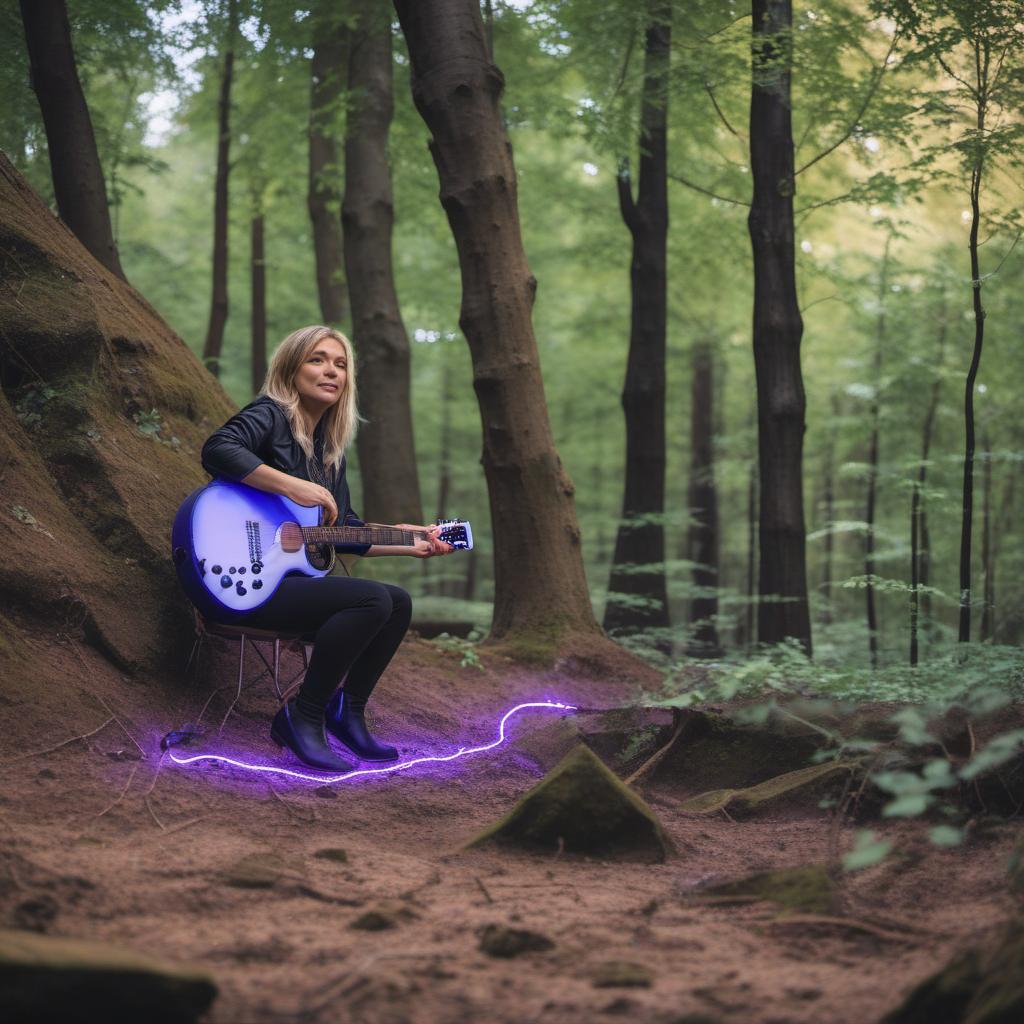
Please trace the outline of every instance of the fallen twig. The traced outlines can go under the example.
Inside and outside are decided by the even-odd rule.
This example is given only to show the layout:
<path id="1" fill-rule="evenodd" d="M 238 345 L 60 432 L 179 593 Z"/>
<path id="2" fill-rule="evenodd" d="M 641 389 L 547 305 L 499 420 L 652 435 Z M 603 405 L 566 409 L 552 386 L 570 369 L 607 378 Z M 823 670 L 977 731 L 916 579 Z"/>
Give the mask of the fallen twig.
<path id="1" fill-rule="evenodd" d="M 484 896 L 488 904 L 493 904 L 495 901 L 486 887 L 480 878 L 474 875 L 474 881 Z"/>
<path id="2" fill-rule="evenodd" d="M 133 767 L 126 782 L 119 795 L 106 807 L 98 813 L 92 816 L 91 820 L 95 821 L 106 814 L 124 798 L 138 770 L 139 765 L 135 764 Z"/>
<path id="3" fill-rule="evenodd" d="M 685 720 L 684 715 L 678 714 L 676 727 L 669 741 L 657 751 L 634 772 L 624 780 L 624 785 L 632 785 L 662 759 L 667 753 L 681 734 Z"/>
<path id="4" fill-rule="evenodd" d="M 797 914 L 771 918 L 765 922 L 768 926 L 797 925 L 822 925 L 845 928 L 870 934 L 887 941 L 896 941 L 905 942 L 912 941 L 914 937 L 912 933 L 900 933 L 888 930 L 859 919 L 848 918 L 811 914 Z"/>
<path id="5" fill-rule="evenodd" d="M 125 734 L 137 748 L 144 759 L 148 758 L 147 753 L 121 721 L 113 710 L 99 694 L 92 691 L 87 691 L 90 695 L 96 698 L 103 707 L 112 717 Z M 91 672 L 88 665 L 77 644 L 74 640 L 69 638 L 71 648 L 83 666 L 87 673 Z"/>
<path id="6" fill-rule="evenodd" d="M 82 734 L 71 737 L 52 746 L 44 749 L 23 754 L 4 762 L 0 762 L 0 764 L 7 765 L 15 763 L 30 758 L 54 752 L 65 746 L 77 741 L 87 739 L 101 731 L 116 720 L 112 717 L 104 721 L 101 725 L 90 731 Z"/>
<path id="7" fill-rule="evenodd" d="M 166 831 L 166 827 L 157 815 L 153 808 L 148 793 L 144 798 L 144 802 L 146 807 L 154 821 L 162 831 Z"/>

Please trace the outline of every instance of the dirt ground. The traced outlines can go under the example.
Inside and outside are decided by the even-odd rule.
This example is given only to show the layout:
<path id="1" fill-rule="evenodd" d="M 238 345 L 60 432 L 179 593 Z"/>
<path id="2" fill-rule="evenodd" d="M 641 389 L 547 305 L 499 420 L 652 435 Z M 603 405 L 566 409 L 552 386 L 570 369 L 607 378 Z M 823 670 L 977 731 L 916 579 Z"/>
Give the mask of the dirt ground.
<path id="1" fill-rule="evenodd" d="M 1005 865 L 1022 828 L 1002 823 L 953 851 L 931 846 L 921 823 L 883 823 L 875 827 L 896 840 L 900 854 L 843 880 L 844 914 L 868 930 L 822 918 L 789 918 L 767 902 L 707 904 L 696 898 L 709 884 L 765 869 L 825 862 L 831 819 L 815 805 L 747 818 L 687 816 L 677 804 L 694 790 L 684 777 L 661 771 L 641 789 L 679 851 L 664 864 L 612 863 L 555 851 L 540 855 L 489 848 L 462 851 L 463 844 L 501 815 L 564 754 L 573 727 L 549 709 L 513 718 L 507 746 L 448 765 L 328 786 L 222 769 L 176 767 L 158 750 L 161 735 L 196 718 L 214 679 L 231 680 L 234 665 L 227 651 L 206 660 L 197 678 L 169 692 L 125 682 L 88 648 L 69 640 L 38 649 L 40 659 L 63 659 L 65 689 L 4 702 L 3 786 L 0 795 L 0 924 L 124 945 L 211 971 L 220 992 L 205 1020 L 236 1024 L 271 1022 L 574 1022 L 612 1021 L 771 1024 L 867 1024 L 878 1020 L 915 983 L 1006 918 L 1011 908 Z M 633 696 L 629 687 L 565 672 L 534 674 L 494 664 L 482 672 L 418 639 L 406 643 L 375 699 L 377 730 L 410 755 L 491 741 L 499 714 L 520 700 L 555 699 L 590 709 L 610 708 Z M 268 725 L 275 703 L 265 679 L 246 691 L 217 735 L 233 691 L 214 697 L 202 721 L 212 728 L 190 751 L 214 750 L 282 766 L 296 766 L 268 742 Z M 481 950 L 481 934 L 489 924 L 541 933 L 554 947 L 508 959 Z M 841 849 L 851 846 L 856 825 L 838 835 Z"/>

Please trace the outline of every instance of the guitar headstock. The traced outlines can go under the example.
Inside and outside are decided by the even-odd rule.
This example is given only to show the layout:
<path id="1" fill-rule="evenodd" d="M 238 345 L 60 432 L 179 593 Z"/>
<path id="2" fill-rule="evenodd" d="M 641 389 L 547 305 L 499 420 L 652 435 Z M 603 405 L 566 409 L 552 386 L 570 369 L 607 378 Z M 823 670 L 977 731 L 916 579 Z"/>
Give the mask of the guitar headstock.
<path id="1" fill-rule="evenodd" d="M 473 540 L 470 522 L 453 519 L 439 519 L 436 524 L 442 528 L 438 537 L 458 550 L 471 550 L 473 546 Z"/>

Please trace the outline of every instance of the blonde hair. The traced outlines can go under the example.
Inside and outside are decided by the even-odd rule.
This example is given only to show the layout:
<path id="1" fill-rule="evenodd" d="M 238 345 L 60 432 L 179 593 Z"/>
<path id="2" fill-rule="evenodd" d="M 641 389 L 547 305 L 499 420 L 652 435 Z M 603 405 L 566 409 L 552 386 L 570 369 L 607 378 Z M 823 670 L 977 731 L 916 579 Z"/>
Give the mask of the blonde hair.
<path id="1" fill-rule="evenodd" d="M 279 345 L 271 358 L 261 393 L 276 401 L 287 414 L 293 435 L 309 459 L 313 454 L 313 442 L 300 411 L 300 398 L 294 382 L 300 368 L 317 345 L 328 337 L 340 343 L 344 349 L 347 362 L 346 384 L 340 398 L 322 416 L 324 434 L 323 458 L 325 469 L 338 469 L 348 446 L 354 439 L 359 421 L 354 351 L 349 339 L 339 331 L 323 325 L 312 325 L 292 332 Z"/>

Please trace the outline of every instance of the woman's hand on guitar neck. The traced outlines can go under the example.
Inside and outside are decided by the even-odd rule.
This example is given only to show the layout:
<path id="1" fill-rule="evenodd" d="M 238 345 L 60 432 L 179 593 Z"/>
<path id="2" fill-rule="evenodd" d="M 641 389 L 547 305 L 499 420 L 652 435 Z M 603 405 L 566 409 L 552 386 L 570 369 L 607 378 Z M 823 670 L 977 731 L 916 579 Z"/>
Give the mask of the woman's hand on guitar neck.
<path id="1" fill-rule="evenodd" d="M 454 550 L 453 546 L 440 539 L 438 535 L 443 527 L 436 525 L 427 526 L 406 524 L 396 524 L 396 528 L 414 532 L 414 542 L 412 548 L 408 553 L 415 557 L 424 558 L 446 554 Z"/>

